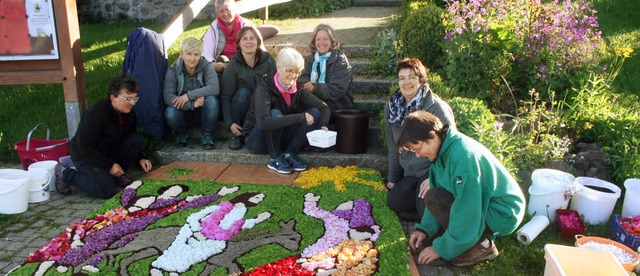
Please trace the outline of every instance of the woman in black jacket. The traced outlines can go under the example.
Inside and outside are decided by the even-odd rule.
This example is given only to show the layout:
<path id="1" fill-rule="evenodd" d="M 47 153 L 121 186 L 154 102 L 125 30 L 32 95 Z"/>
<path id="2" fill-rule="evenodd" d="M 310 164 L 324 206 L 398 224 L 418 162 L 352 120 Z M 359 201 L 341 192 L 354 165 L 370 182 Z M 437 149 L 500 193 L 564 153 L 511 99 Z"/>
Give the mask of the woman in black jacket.
<path id="1" fill-rule="evenodd" d="M 247 26 L 240 29 L 236 43 L 238 51 L 232 58 L 223 74 L 221 83 L 222 95 L 222 107 L 225 126 L 230 130 L 233 135 L 229 143 L 229 148 L 235 150 L 240 149 L 242 145 L 241 139 L 243 132 L 242 126 L 249 108 L 251 100 L 251 96 L 257 84 L 263 77 L 269 73 L 274 72 L 276 68 L 275 61 L 268 52 L 261 49 L 262 43 L 261 37 L 256 29 L 250 26 Z"/>
<path id="2" fill-rule="evenodd" d="M 254 92 L 250 108 L 243 126 L 243 133 L 248 150 L 255 152 L 268 152 L 271 157 L 267 167 L 280 173 L 290 173 L 294 171 L 304 171 L 308 165 L 298 158 L 297 154 L 306 142 L 306 133 L 319 128 L 326 130 L 330 115 L 329 106 L 296 81 L 304 65 L 303 57 L 295 50 L 291 48 L 285 48 L 280 51 L 276 59 L 276 72 L 268 74 L 258 86 Z"/>
<path id="3" fill-rule="evenodd" d="M 328 25 L 324 24 L 320 24 L 314 29 L 309 46 L 311 52 L 305 59 L 305 67 L 300 76 L 299 81 L 304 83 L 304 87 L 328 104 L 332 112 L 342 109 L 348 109 L 352 108 L 353 102 L 353 96 L 350 90 L 350 85 L 352 81 L 352 76 L 351 67 L 346 56 L 340 49 L 340 44 L 336 37 L 332 28 Z"/>

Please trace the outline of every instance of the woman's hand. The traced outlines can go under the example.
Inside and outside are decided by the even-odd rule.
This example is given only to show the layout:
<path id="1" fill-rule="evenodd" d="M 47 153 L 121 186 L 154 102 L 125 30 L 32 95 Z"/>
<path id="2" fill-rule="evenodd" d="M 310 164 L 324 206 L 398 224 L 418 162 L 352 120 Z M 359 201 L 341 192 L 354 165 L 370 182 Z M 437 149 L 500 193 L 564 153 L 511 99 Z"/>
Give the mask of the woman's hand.
<path id="1" fill-rule="evenodd" d="M 313 83 L 309 82 L 307 82 L 303 84 L 303 87 L 307 89 L 311 92 L 314 90 L 314 86 Z"/>
<path id="2" fill-rule="evenodd" d="M 440 256 L 435 250 L 433 247 L 434 246 L 430 246 L 426 248 L 419 254 L 418 259 L 418 263 L 421 264 L 426 265 L 439 258 L 440 258 Z"/>
<path id="3" fill-rule="evenodd" d="M 328 131 L 329 130 L 328 127 L 324 126 L 323 126 L 319 128 L 323 130 L 325 131 Z"/>
<path id="4" fill-rule="evenodd" d="M 413 231 L 413 232 L 410 237 L 409 244 L 409 245 L 413 250 L 417 250 L 422 244 L 426 238 L 427 237 L 426 233 L 419 231 Z"/>
<path id="5" fill-rule="evenodd" d="M 189 101 L 187 93 L 184 93 L 184 94 L 180 96 L 175 98 L 172 102 L 173 107 L 177 109 L 182 109 L 183 106 Z"/>
<path id="6" fill-rule="evenodd" d="M 386 186 L 390 191 L 396 184 L 392 182 L 388 182 L 386 185 Z"/>
<path id="7" fill-rule="evenodd" d="M 113 163 L 113 164 L 109 171 L 110 174 L 116 177 L 118 177 L 122 175 L 124 175 L 124 171 L 119 164 L 115 163 Z"/>
<path id="8" fill-rule="evenodd" d="M 314 119 L 313 116 L 306 112 L 304 112 L 307 125 L 312 125 L 314 123 Z"/>
<path id="9" fill-rule="evenodd" d="M 203 106 L 204 104 L 204 97 L 201 97 L 197 98 L 194 102 L 194 108 L 198 108 Z"/>
<path id="10" fill-rule="evenodd" d="M 430 189 L 429 179 L 427 178 L 421 183 L 419 192 L 418 197 L 424 199 L 428 190 Z"/>
<path id="11" fill-rule="evenodd" d="M 212 62 L 214 68 L 216 72 L 222 72 L 226 69 L 227 65 L 227 63 L 221 62 Z"/>
<path id="12" fill-rule="evenodd" d="M 232 123 L 231 127 L 230 125 L 230 131 L 236 136 L 241 136 L 242 134 L 242 127 L 235 123 Z"/>
<path id="13" fill-rule="evenodd" d="M 139 163 L 141 167 L 144 171 L 144 172 L 148 172 L 152 169 L 152 165 L 150 161 L 151 160 L 145 159 L 141 159 L 139 162 Z"/>

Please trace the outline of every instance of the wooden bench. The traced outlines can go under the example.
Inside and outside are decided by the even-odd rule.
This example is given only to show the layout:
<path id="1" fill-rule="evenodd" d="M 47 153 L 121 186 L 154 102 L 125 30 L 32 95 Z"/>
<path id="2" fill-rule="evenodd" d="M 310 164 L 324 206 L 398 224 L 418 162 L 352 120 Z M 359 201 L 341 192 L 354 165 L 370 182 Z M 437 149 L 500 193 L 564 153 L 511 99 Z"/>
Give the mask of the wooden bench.
<path id="1" fill-rule="evenodd" d="M 172 45 L 191 22 L 210 1 L 216 1 L 214 0 L 192 0 L 175 18 L 162 32 L 164 39 L 166 50 Z M 236 1 L 237 13 L 242 14 L 257 10 L 260 10 L 260 17 L 263 21 L 268 19 L 268 6 L 276 4 L 288 2 L 292 0 L 243 0 L 239 1 Z"/>

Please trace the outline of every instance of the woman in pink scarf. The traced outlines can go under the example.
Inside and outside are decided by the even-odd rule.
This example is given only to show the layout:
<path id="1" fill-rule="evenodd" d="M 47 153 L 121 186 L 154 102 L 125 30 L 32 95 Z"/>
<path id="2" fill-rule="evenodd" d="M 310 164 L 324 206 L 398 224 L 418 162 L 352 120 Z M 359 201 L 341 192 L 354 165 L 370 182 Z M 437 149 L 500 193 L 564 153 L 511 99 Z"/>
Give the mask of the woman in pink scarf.
<path id="1" fill-rule="evenodd" d="M 237 13 L 235 0 L 215 0 L 215 7 L 217 16 L 208 29 L 203 38 L 204 43 L 202 56 L 210 62 L 211 62 L 217 72 L 221 73 L 225 70 L 229 58 L 234 56 L 237 50 L 236 45 L 236 41 L 239 30 L 243 27 L 248 26 L 256 27 L 251 21 L 242 17 Z"/>
<path id="2" fill-rule="evenodd" d="M 265 75 L 260 84 L 256 87 L 251 104 L 243 125 L 243 133 L 246 145 L 249 150 L 256 153 L 269 152 L 270 158 L 267 168 L 285 174 L 306 170 L 307 164 L 297 157 L 297 154 L 306 142 L 306 133 L 321 128 L 326 130 L 330 115 L 329 106 L 296 81 L 305 64 L 302 55 L 292 48 L 284 48 L 278 54 L 276 60 L 276 71 Z"/>

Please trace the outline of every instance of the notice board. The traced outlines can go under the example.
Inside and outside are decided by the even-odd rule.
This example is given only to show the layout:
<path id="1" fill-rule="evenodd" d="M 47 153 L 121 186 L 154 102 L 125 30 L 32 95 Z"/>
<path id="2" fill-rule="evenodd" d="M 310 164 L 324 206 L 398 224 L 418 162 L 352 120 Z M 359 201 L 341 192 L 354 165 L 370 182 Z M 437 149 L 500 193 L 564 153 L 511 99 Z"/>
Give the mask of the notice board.
<path id="1" fill-rule="evenodd" d="M 58 59 L 59 57 L 53 5 L 51 0 L 0 0 L 0 61 L 5 60 L 35 60 Z"/>

